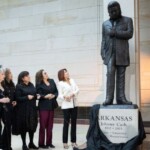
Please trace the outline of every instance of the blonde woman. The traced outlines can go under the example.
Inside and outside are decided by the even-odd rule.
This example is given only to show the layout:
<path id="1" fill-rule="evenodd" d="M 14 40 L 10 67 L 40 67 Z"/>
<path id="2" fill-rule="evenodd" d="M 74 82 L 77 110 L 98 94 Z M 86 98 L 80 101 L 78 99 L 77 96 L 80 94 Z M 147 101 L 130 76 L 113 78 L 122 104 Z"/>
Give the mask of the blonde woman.
<path id="1" fill-rule="evenodd" d="M 8 105 L 10 102 L 10 100 L 7 96 L 6 98 L 4 87 L 2 85 L 3 80 L 4 82 L 5 75 L 4 71 L 1 67 L 0 70 L 0 121 L 3 121 L 4 127 L 3 132 L 2 129 L 2 125 L 0 131 L 2 131 L 2 135 L 0 135 L 0 140 L 1 146 L 0 148 L 4 150 L 9 150 L 7 149 L 11 150 L 12 149 L 11 146 L 11 140 L 10 142 L 11 134 L 11 127 L 10 129 L 11 125 L 10 127 L 11 119 L 9 117 Z"/>

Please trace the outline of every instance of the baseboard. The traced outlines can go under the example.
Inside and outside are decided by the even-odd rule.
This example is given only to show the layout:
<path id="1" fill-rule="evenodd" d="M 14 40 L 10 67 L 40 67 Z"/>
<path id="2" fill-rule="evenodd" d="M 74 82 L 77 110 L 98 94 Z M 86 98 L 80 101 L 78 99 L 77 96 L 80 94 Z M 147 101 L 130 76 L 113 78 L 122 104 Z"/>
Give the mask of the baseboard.
<path id="1" fill-rule="evenodd" d="M 77 119 L 77 124 L 85 125 L 89 125 L 89 120 L 87 119 Z M 54 123 L 59 124 L 63 124 L 63 120 L 64 122 L 63 118 L 54 118 Z"/>
<path id="2" fill-rule="evenodd" d="M 150 127 L 150 121 L 143 121 L 144 127 Z"/>
<path id="3" fill-rule="evenodd" d="M 88 125 L 89 123 L 89 114 L 91 107 L 78 107 L 78 116 L 77 123 L 79 124 L 83 124 Z M 56 109 L 55 112 L 55 116 L 54 119 L 55 117 L 54 122 L 57 123 L 63 123 L 63 113 L 60 107 Z"/>

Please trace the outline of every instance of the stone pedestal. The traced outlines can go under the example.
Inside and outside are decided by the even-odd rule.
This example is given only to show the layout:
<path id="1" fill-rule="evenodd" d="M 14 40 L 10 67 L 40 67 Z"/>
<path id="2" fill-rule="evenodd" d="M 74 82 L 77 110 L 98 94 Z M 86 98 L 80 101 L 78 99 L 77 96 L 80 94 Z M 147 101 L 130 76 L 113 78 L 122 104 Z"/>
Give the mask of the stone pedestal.
<path id="1" fill-rule="evenodd" d="M 131 139 L 138 135 L 139 131 L 138 130 L 138 109 L 137 105 L 111 105 L 107 106 L 101 106 L 99 112 L 99 124 L 102 131 L 109 140 L 113 143 L 125 143 Z"/>

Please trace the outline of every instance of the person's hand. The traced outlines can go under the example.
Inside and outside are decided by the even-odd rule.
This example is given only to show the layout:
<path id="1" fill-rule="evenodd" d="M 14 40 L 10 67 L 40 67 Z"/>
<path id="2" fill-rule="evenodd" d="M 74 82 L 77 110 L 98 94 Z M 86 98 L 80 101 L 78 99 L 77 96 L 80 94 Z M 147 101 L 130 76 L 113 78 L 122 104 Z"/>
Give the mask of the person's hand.
<path id="1" fill-rule="evenodd" d="M 71 101 L 71 97 L 69 96 L 64 96 L 64 99 L 69 102 Z"/>
<path id="2" fill-rule="evenodd" d="M 111 28 L 109 33 L 110 37 L 114 37 L 115 35 L 115 31 L 116 33 L 114 26 L 112 29 Z"/>
<path id="3" fill-rule="evenodd" d="M 45 95 L 46 100 L 47 99 L 50 99 L 51 98 L 51 94 L 49 94 Z"/>
<path id="4" fill-rule="evenodd" d="M 13 107 L 15 107 L 17 104 L 17 102 L 15 101 L 12 102 Z"/>
<path id="5" fill-rule="evenodd" d="M 10 99 L 8 98 L 2 98 L 0 101 L 2 103 L 9 103 L 10 101 Z"/>
<path id="6" fill-rule="evenodd" d="M 53 95 L 52 93 L 52 99 L 55 97 L 54 93 Z"/>
<path id="7" fill-rule="evenodd" d="M 75 96 L 73 93 L 69 96 L 72 98 Z"/>
<path id="8" fill-rule="evenodd" d="M 5 97 L 6 103 L 8 103 L 10 102 L 10 99 L 7 97 L 6 99 Z"/>
<path id="9" fill-rule="evenodd" d="M 28 95 L 28 99 L 31 100 L 35 97 L 32 95 Z"/>
<path id="10" fill-rule="evenodd" d="M 45 98 L 50 100 L 51 99 L 55 97 L 53 94 L 47 94 L 45 97 Z"/>

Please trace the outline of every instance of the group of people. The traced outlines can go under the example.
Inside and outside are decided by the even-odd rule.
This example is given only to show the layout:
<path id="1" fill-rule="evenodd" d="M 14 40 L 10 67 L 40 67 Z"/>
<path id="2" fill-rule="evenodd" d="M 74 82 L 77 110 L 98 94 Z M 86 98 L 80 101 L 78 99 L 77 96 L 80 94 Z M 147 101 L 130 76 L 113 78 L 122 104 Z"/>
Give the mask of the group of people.
<path id="1" fill-rule="evenodd" d="M 52 136 L 54 120 L 54 111 L 58 106 L 57 100 L 61 103 L 61 106 L 64 118 L 63 130 L 63 134 L 62 139 L 64 148 L 67 149 L 69 148 L 68 141 L 68 133 L 69 123 L 71 123 L 71 143 L 73 147 L 77 147 L 76 140 L 76 130 L 77 110 L 78 112 L 77 103 L 77 98 L 79 91 L 78 87 L 73 79 L 71 79 L 67 69 L 61 69 L 58 73 L 58 77 L 59 81 L 57 85 L 53 79 L 49 78 L 47 72 L 43 69 L 39 70 L 36 74 L 35 79 L 35 86 L 30 79 L 30 75 L 28 71 L 22 71 L 18 76 L 18 81 L 16 85 L 14 84 L 13 79 L 12 73 L 10 69 L 4 69 L 0 68 L 0 149 L 7 150 L 12 150 L 11 143 L 11 134 L 20 135 L 22 140 L 22 150 L 36 149 L 40 148 L 45 149 L 51 148 L 55 148 L 52 141 Z M 38 117 L 40 126 L 39 129 L 39 138 L 38 147 L 34 143 L 34 133 L 36 132 L 38 121 Z M 26 139 L 26 135 L 28 131 L 30 141 L 27 146 Z M 36 101 L 38 101 L 38 108 L 36 105 Z"/>

